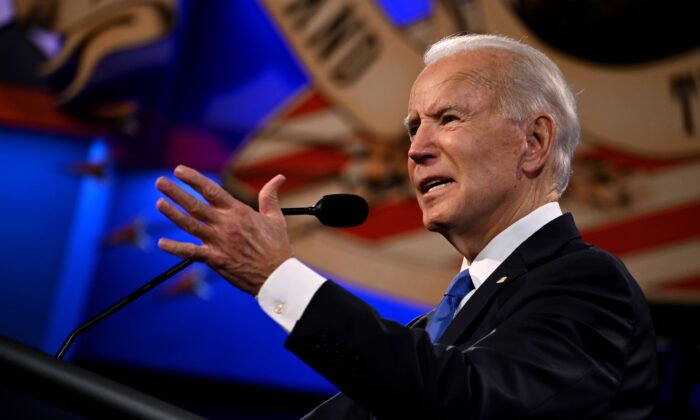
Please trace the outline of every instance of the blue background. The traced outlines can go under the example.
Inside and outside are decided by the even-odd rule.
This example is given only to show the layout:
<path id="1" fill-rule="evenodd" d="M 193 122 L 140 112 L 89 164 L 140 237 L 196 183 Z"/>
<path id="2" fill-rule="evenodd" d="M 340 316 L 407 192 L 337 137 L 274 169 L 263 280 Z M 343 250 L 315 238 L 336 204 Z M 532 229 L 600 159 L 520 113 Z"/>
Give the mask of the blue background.
<path id="1" fill-rule="evenodd" d="M 157 237 L 186 238 L 154 209 L 159 195 L 153 185 L 157 176 L 168 175 L 171 169 L 167 160 L 170 135 L 181 127 L 192 127 L 212 133 L 231 151 L 279 104 L 310 81 L 258 4 L 252 1 L 226 1 L 204 2 L 181 1 L 177 28 L 168 39 L 128 54 L 110 58 L 101 65 L 101 83 L 108 81 L 123 91 L 138 91 L 151 119 L 140 121 L 142 134 L 136 139 L 122 139 L 118 135 L 96 138 L 0 126 L 0 189 L 4 195 L 0 212 L 4 275 L 0 281 L 0 333 L 54 354 L 71 330 L 179 261 L 156 248 Z M 208 268 L 195 266 L 210 292 L 206 301 L 190 294 L 166 299 L 163 285 L 78 338 L 67 358 L 320 393 L 331 393 L 334 387 L 282 348 L 286 333 L 260 310 L 255 300 L 232 287 Z M 426 310 L 425 306 L 351 288 L 386 317 L 404 323 Z M 142 249 L 131 246 L 105 246 L 104 235 L 137 219 L 145 220 L 150 245 Z M 429 13 L 428 1 L 386 1 L 382 2 L 387 14 L 401 26 Z M 70 169 L 77 162 L 98 163 L 111 158 L 115 149 L 127 159 L 111 161 L 105 179 L 78 175 Z M 120 60 L 131 60 L 139 75 L 121 74 Z M 204 168 L 216 179 L 216 168 Z"/>

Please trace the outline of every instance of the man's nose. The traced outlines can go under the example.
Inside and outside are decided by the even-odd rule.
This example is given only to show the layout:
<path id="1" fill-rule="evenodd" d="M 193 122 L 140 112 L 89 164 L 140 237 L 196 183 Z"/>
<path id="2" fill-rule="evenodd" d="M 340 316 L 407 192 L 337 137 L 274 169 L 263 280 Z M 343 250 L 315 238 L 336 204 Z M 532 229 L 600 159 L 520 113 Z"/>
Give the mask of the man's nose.
<path id="1" fill-rule="evenodd" d="M 420 126 L 412 137 L 411 144 L 407 156 L 417 164 L 424 163 L 428 160 L 436 156 L 436 150 L 432 130 L 426 126 Z"/>

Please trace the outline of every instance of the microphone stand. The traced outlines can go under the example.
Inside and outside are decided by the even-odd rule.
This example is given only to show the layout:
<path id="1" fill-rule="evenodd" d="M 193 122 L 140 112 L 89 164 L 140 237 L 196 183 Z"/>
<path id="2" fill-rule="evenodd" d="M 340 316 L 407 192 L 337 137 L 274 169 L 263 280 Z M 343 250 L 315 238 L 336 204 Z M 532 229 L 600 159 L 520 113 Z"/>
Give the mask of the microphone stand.
<path id="1" fill-rule="evenodd" d="M 321 223 L 328 226 L 339 227 L 355 226 L 363 223 L 367 217 L 367 203 L 362 197 L 346 194 L 331 194 L 323 197 L 314 207 L 298 208 L 282 208 L 282 214 L 287 215 L 312 215 L 317 217 Z M 123 307 L 129 304 L 195 262 L 193 259 L 185 259 L 151 280 L 90 320 L 84 323 L 72 331 L 54 357 L 61 360 L 74 340 L 81 334 L 112 315 Z M 355 209 L 352 218 L 348 221 L 342 220 L 342 218 L 332 217 L 334 212 L 338 212 L 344 205 Z M 326 202 L 326 207 L 321 205 Z"/>
<path id="2" fill-rule="evenodd" d="M 112 315 L 120 309 L 137 299 L 155 287 L 159 285 L 196 261 L 192 259 L 185 259 L 166 271 L 157 276 L 110 307 L 93 318 L 81 325 L 70 333 L 55 357 L 61 360 L 77 336 L 81 334 Z"/>

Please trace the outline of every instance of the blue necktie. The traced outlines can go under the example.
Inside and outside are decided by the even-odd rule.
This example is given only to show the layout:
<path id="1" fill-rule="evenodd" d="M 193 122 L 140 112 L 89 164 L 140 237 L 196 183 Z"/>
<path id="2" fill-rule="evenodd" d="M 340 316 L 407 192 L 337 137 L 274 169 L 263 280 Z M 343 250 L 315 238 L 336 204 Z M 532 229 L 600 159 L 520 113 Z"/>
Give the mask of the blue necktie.
<path id="1" fill-rule="evenodd" d="M 438 305 L 428 326 L 427 329 L 432 341 L 435 342 L 440 338 L 451 322 L 461 301 L 473 288 L 473 285 L 468 268 L 458 274 L 452 281 L 439 305 Z"/>

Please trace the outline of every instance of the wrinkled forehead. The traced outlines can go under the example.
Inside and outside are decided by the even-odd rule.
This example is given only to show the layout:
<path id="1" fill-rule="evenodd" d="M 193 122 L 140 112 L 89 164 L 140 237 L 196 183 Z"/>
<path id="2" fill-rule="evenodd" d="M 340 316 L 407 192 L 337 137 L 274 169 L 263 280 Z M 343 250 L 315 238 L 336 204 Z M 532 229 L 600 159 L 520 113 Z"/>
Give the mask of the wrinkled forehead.
<path id="1" fill-rule="evenodd" d="M 508 60 L 508 55 L 501 51 L 478 51 L 462 52 L 441 58 L 425 67 L 414 83 L 412 90 L 412 95 L 422 89 L 457 89 L 467 91 L 484 90 L 493 93 L 500 92 L 504 85 Z"/>
<path id="2" fill-rule="evenodd" d="M 483 90 L 491 92 L 496 92 L 499 87 L 501 78 L 497 76 L 496 72 L 488 68 L 474 68 L 461 71 L 456 71 L 453 76 L 446 80 L 446 82 L 450 87 L 455 88 L 459 86 L 463 89 L 467 89 L 471 91 L 478 90 Z"/>
<path id="3" fill-rule="evenodd" d="M 503 83 L 502 71 L 494 59 L 474 53 L 462 53 L 442 58 L 428 65 L 416 80 L 411 91 L 408 106 L 408 113 L 434 112 L 436 109 L 444 107 L 446 103 L 463 107 L 468 110 L 474 110 L 498 104 Z"/>

